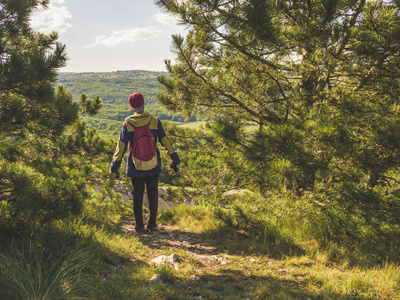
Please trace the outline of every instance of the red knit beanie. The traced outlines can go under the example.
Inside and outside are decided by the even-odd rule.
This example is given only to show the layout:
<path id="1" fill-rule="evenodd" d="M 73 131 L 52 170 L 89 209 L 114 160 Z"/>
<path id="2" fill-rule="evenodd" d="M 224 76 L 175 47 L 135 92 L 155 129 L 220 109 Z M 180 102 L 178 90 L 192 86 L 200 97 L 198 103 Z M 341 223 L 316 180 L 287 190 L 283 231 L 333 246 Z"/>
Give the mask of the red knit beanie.
<path id="1" fill-rule="evenodd" d="M 144 99 L 142 94 L 140 93 L 134 93 L 130 95 L 129 99 L 129 103 L 130 107 L 133 112 L 139 112 L 144 110 Z"/>

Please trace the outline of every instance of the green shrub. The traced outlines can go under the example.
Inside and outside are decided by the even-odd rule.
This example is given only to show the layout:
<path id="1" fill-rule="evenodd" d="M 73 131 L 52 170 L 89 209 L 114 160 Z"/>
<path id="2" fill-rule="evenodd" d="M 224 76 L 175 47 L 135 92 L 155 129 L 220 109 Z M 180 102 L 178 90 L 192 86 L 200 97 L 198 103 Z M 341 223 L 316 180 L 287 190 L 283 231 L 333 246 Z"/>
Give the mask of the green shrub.
<path id="1" fill-rule="evenodd" d="M 81 210 L 83 198 L 86 194 L 84 187 L 85 183 L 79 180 L 74 180 L 72 174 L 63 174 L 58 172 L 53 176 L 45 176 L 31 168 L 18 164 L 5 161 L 0 159 L 0 220 L 3 225 L 7 225 L 13 227 L 19 227 L 24 224 L 34 222 L 44 223 L 54 219 L 59 219 L 67 216 L 71 214 L 78 214 Z"/>

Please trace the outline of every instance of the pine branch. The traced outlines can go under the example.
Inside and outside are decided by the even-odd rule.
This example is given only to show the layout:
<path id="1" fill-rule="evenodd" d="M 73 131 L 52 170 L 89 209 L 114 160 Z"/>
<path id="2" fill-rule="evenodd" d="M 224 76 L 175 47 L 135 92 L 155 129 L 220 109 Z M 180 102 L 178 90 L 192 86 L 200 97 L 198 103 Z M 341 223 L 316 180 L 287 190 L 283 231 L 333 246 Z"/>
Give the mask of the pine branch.
<path id="1" fill-rule="evenodd" d="M 388 53 L 387 53 L 384 55 L 379 59 L 375 60 L 374 64 L 367 73 L 367 74 L 364 75 L 358 85 L 354 87 L 355 92 L 356 91 L 359 90 L 365 86 L 373 77 L 377 73 L 381 66 L 390 54 Z"/>
<path id="2" fill-rule="evenodd" d="M 281 119 L 270 111 L 265 109 L 265 111 L 268 115 L 268 117 L 263 117 L 265 116 L 259 114 L 252 110 L 242 102 L 233 96 L 220 89 L 216 87 L 211 83 L 195 69 L 189 59 L 185 54 L 181 44 L 179 44 L 178 47 L 180 53 L 192 73 L 199 78 L 206 84 L 210 86 L 217 91 L 223 96 L 229 99 L 247 112 L 252 116 L 256 117 L 257 123 L 266 120 L 272 123 L 277 124 L 283 123 Z"/>
<path id="3" fill-rule="evenodd" d="M 251 43 L 247 45 L 240 45 L 233 39 L 219 31 L 218 28 L 213 26 L 203 11 L 201 13 L 208 27 L 213 32 L 226 41 L 241 53 L 253 60 L 260 62 L 264 65 L 268 66 L 274 70 L 279 70 L 283 68 L 278 66 L 265 59 L 264 58 L 265 54 L 263 55 L 255 55 L 247 50 L 255 47 L 250 47 Z M 274 81 L 280 91 L 281 94 L 284 99 L 287 100 L 285 90 L 282 86 L 279 80 L 273 76 L 270 72 L 264 71 L 269 78 Z M 270 111 L 266 113 L 272 117 L 270 118 L 275 120 L 274 123 L 279 119 L 277 116 L 273 116 L 273 115 Z M 219 8 L 214 9 L 221 14 L 226 14 L 226 11 Z M 239 32 L 243 29 L 238 27 L 237 32 Z M 253 42 L 257 42 L 257 39 L 254 39 Z M 280 119 L 278 122 L 279 123 L 283 122 Z M 199 25 L 201 24 L 195 23 L 193 24 Z M 275 54 L 273 52 L 269 54 Z"/>
<path id="4" fill-rule="evenodd" d="M 359 1 L 347 25 L 343 29 L 343 37 L 341 41 L 337 46 L 333 55 L 334 60 L 331 60 L 323 78 L 319 82 L 317 86 L 316 91 L 322 91 L 329 83 L 330 77 L 331 79 L 331 74 L 336 67 L 336 63 L 332 63 L 342 54 L 348 42 L 350 35 L 350 29 L 355 26 L 358 17 L 362 11 L 365 4 L 366 0 L 359 0 Z"/>

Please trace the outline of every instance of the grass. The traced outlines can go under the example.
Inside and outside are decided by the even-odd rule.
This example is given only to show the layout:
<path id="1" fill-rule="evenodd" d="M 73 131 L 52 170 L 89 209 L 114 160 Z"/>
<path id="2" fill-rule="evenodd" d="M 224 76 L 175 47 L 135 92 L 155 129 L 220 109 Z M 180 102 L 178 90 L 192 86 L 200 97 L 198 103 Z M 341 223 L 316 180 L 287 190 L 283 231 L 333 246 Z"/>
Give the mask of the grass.
<path id="1" fill-rule="evenodd" d="M 210 121 L 197 121 L 195 122 L 188 122 L 184 123 L 176 122 L 177 126 L 191 129 L 198 129 L 205 128 L 206 123 L 210 123 Z M 260 127 L 256 124 L 249 124 L 245 126 L 245 128 L 246 132 L 251 133 L 257 130 Z"/>
<path id="2" fill-rule="evenodd" d="M 316 251 L 314 244 L 303 244 L 303 256 L 298 253 L 274 258 L 276 252 L 285 252 L 286 246 L 278 250 L 272 250 L 266 243 L 261 243 L 259 239 L 233 230 L 222 225 L 215 225 L 215 219 L 211 226 L 209 218 L 201 218 L 207 223 L 196 227 L 204 229 L 200 232 L 201 239 L 214 246 L 221 251 L 225 249 L 233 256 L 229 265 L 231 271 L 233 270 L 245 280 L 249 280 L 256 286 L 250 294 L 254 297 L 267 297 L 267 299 L 291 299 L 296 298 L 305 299 L 309 298 L 328 299 L 400 299 L 400 267 L 394 263 L 386 263 L 372 267 L 349 266 L 346 261 L 334 262 L 330 259 L 330 253 L 322 251 Z M 197 213 L 186 207 L 175 207 L 169 222 L 181 228 L 189 228 L 195 219 L 192 215 Z M 274 282 L 271 286 L 259 285 L 259 278 L 268 278 Z M 200 209 L 199 216 L 206 213 Z M 218 248 L 223 240 L 224 247 Z M 242 276 L 244 271 L 247 276 Z M 279 244 L 274 246 L 280 248 Z M 244 298 L 245 293 L 241 293 Z"/>
<path id="3" fill-rule="evenodd" d="M 195 122 L 184 122 L 186 123 L 175 122 L 179 128 L 180 127 L 181 127 L 193 129 L 199 129 L 205 126 L 210 121 L 197 121 Z"/>
<path id="4" fill-rule="evenodd" d="M 57 222 L 36 232 L 27 239 L 29 247 L 23 243 L 1 243 L 0 260 L 3 274 L 0 278 L 0 299 L 7 299 L 159 299 L 270 299 L 400 299 L 400 267 L 393 263 L 386 263 L 369 267 L 351 266 L 344 261 L 333 262 L 329 253 L 319 250 L 311 243 L 300 243 L 275 229 L 274 234 L 257 236 L 244 230 L 231 228 L 215 217 L 215 209 L 209 206 L 177 206 L 160 214 L 161 231 L 152 235 L 136 236 L 127 231 L 127 223 L 132 222 L 131 203 L 121 204 L 115 199 L 103 201 L 98 198 L 87 203 L 82 217 Z M 155 266 L 149 263 L 156 256 L 177 253 L 181 260 L 176 264 Z M 154 284 L 147 280 L 155 274 L 161 275 L 161 282 Z M 276 244 L 271 245 L 271 238 Z"/>
<path id="5" fill-rule="evenodd" d="M 21 250 L 15 244 L 10 245 L 10 252 L 7 256 L 2 256 L 0 262 L 0 272 L 7 280 L 7 289 L 2 289 L 1 295 L 3 299 L 39 299 L 43 300 L 48 299 L 71 299 L 83 293 L 86 288 L 86 282 L 83 278 L 83 270 L 88 266 L 89 260 L 88 252 L 77 249 L 74 249 L 66 254 L 57 256 L 50 254 L 44 249 L 40 245 L 34 246 L 30 243 L 28 249 Z"/>

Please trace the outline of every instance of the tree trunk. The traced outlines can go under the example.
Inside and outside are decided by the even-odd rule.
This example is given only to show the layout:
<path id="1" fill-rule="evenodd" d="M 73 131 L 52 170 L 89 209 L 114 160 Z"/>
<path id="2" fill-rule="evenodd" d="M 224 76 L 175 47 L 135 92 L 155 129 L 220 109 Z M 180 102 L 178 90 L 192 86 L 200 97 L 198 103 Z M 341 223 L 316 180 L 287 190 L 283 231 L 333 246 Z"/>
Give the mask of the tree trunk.
<path id="1" fill-rule="evenodd" d="M 368 174 L 367 181 L 366 179 L 365 186 L 373 189 L 374 185 L 375 187 L 380 176 L 378 170 L 370 170 Z"/>

